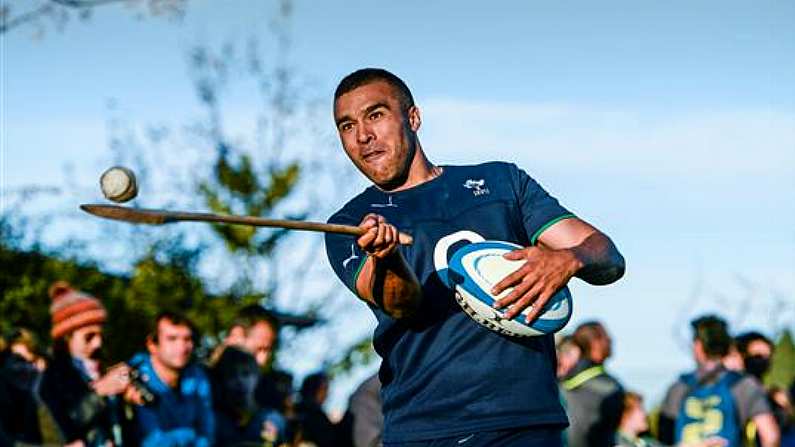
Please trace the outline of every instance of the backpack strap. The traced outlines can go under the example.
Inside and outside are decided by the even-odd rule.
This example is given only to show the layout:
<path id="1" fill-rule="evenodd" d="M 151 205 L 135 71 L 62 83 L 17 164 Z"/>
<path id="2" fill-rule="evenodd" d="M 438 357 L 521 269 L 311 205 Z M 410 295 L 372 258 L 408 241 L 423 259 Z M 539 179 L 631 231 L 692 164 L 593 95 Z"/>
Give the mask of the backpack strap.
<path id="1" fill-rule="evenodd" d="M 562 383 L 563 388 L 568 391 L 574 390 L 582 385 L 586 382 L 594 378 L 605 374 L 605 369 L 603 365 L 598 365 L 587 368 Z"/>

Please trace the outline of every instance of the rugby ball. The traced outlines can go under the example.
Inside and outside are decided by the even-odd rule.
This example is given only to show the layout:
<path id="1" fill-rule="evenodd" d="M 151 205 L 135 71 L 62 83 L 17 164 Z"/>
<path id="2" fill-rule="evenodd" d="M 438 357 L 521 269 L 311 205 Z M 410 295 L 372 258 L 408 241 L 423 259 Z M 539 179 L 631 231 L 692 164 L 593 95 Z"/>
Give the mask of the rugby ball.
<path id="1" fill-rule="evenodd" d="M 512 319 L 504 319 L 504 312 L 492 307 L 494 302 L 510 293 L 512 288 L 507 289 L 497 296 L 490 294 L 491 288 L 508 275 L 523 265 L 524 261 L 514 261 L 503 258 L 504 254 L 523 247 L 518 245 L 501 241 L 483 241 L 469 244 L 455 251 L 448 265 L 447 280 L 454 285 L 458 303 L 468 315 L 481 325 L 500 333 L 519 337 L 538 336 L 553 333 L 563 328 L 568 322 L 572 313 L 572 297 L 567 287 L 562 288 L 546 303 L 542 312 L 535 321 L 528 323 L 526 316 L 533 310 L 531 305 Z"/>

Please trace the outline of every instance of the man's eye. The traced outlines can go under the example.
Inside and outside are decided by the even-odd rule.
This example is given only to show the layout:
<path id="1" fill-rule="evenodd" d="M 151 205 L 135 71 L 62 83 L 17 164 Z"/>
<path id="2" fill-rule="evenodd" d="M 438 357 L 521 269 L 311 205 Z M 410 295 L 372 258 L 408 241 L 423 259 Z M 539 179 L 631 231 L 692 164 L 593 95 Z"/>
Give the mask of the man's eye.
<path id="1" fill-rule="evenodd" d="M 379 111 L 377 111 L 370 114 L 369 117 L 371 120 L 375 120 L 383 116 L 383 113 Z"/>
<path id="2" fill-rule="evenodd" d="M 350 123 L 345 123 L 340 126 L 340 130 L 343 132 L 346 132 L 352 129 L 353 125 Z"/>

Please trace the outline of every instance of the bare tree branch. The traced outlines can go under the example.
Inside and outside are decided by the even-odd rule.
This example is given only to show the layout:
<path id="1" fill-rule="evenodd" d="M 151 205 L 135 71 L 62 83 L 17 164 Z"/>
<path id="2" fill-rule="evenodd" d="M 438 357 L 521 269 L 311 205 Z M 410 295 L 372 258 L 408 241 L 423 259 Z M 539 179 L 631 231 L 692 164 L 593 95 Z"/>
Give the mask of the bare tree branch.
<path id="1" fill-rule="evenodd" d="M 14 17 L 7 17 L 10 13 L 7 6 L 5 7 L 0 18 L 0 34 L 3 34 L 10 30 L 26 23 L 34 21 L 50 13 L 52 9 L 52 4 L 46 3 L 42 3 L 39 7 Z"/>
<path id="2" fill-rule="evenodd" d="M 22 25 L 33 22 L 41 18 L 54 15 L 58 12 L 62 12 L 65 16 L 64 21 L 68 18 L 67 10 L 78 10 L 82 13 L 86 13 L 93 8 L 116 3 L 130 3 L 132 0 L 43 0 L 38 7 L 11 17 L 12 12 L 10 6 L 4 5 L 0 12 L 0 34 L 4 34 L 9 31 Z M 148 2 L 150 13 L 157 16 L 163 12 L 171 12 L 175 14 L 179 14 L 183 12 L 183 5 L 188 0 L 149 0 Z"/>
<path id="3" fill-rule="evenodd" d="M 89 8 L 109 3 L 115 3 L 122 2 L 128 0 L 48 0 L 54 3 L 67 7 L 76 8 Z"/>

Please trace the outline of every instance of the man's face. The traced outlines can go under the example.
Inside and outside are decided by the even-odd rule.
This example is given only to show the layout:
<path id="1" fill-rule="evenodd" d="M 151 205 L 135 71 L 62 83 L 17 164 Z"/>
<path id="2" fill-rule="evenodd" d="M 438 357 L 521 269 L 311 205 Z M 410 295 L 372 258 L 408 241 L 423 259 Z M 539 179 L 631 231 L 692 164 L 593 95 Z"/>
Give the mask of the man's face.
<path id="1" fill-rule="evenodd" d="M 642 406 L 642 402 L 638 402 L 630 408 L 625 410 L 621 423 L 622 428 L 633 433 L 640 433 L 645 432 L 648 428 L 647 415 Z"/>
<path id="2" fill-rule="evenodd" d="M 276 334 L 272 326 L 266 322 L 259 322 L 250 328 L 245 338 L 244 343 L 245 350 L 254 356 L 258 366 L 262 367 L 266 366 L 271 357 L 272 352 L 276 341 Z"/>
<path id="3" fill-rule="evenodd" d="M 335 101 L 334 116 L 340 138 L 344 149 L 357 168 L 375 184 L 385 189 L 392 189 L 405 183 L 416 149 L 416 133 L 420 125 L 419 110 L 413 106 L 407 111 L 402 110 L 397 94 L 391 85 L 383 81 L 377 81 L 359 87 L 343 95 Z"/>
<path id="4" fill-rule="evenodd" d="M 612 352 L 612 340 L 606 330 L 601 328 L 597 330 L 597 336 L 593 339 L 591 347 L 591 358 L 593 362 L 601 363 L 611 356 Z"/>
<path id="5" fill-rule="evenodd" d="M 772 354 L 772 349 L 770 345 L 763 340 L 753 340 L 748 344 L 747 351 L 748 356 L 759 356 L 765 358 L 770 358 Z"/>
<path id="6" fill-rule="evenodd" d="M 579 360 L 581 355 L 581 351 L 579 347 L 573 343 L 566 343 L 558 349 L 557 360 L 557 371 L 556 373 L 558 378 L 562 378 L 569 373 Z"/>
<path id="7" fill-rule="evenodd" d="M 77 329 L 70 334 L 67 340 L 67 344 L 69 349 L 70 355 L 74 358 L 85 360 L 92 359 L 98 359 L 103 340 L 103 330 L 101 325 L 89 325 Z"/>
<path id="8" fill-rule="evenodd" d="M 149 343 L 149 349 L 151 354 L 158 359 L 158 361 L 169 368 L 176 370 L 181 370 L 187 365 L 190 359 L 194 347 L 191 328 L 185 325 L 176 325 L 167 319 L 163 319 L 158 323 L 157 332 L 157 343 L 153 342 Z"/>

